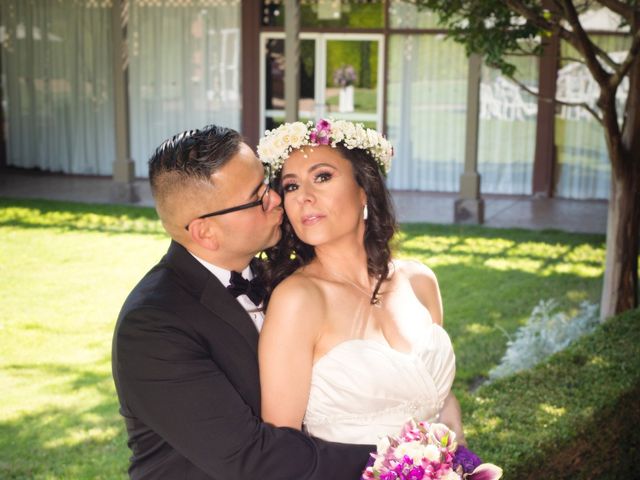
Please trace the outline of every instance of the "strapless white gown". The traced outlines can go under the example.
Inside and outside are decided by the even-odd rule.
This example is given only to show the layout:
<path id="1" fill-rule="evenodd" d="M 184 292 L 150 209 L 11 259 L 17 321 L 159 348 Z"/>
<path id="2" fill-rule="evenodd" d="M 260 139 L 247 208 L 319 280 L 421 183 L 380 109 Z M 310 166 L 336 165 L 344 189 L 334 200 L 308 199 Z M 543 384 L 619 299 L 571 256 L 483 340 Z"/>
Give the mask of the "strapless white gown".
<path id="1" fill-rule="evenodd" d="M 335 442 L 375 444 L 382 435 L 397 435 L 402 425 L 410 418 L 421 420 L 435 421 L 450 390 L 455 374 L 455 357 L 449 336 L 439 325 L 431 324 L 411 353 L 402 353 L 379 341 L 354 339 L 340 343 L 317 361 L 313 368 L 309 401 L 303 422 L 307 431 L 314 436 Z"/>

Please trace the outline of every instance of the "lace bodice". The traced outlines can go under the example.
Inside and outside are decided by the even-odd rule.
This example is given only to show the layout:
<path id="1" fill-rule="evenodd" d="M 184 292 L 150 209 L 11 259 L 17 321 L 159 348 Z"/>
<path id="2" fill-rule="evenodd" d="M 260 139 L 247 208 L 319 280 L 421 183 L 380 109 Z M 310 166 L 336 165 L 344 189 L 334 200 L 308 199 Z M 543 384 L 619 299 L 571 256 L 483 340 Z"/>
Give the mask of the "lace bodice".
<path id="1" fill-rule="evenodd" d="M 313 368 L 309 401 L 303 423 L 310 434 L 328 440 L 346 443 L 376 443 L 381 435 L 398 434 L 401 426 L 408 418 L 413 417 L 419 420 L 435 420 L 451 387 L 455 374 L 455 358 L 449 335 L 438 325 L 432 324 L 410 354 L 400 352 L 376 340 L 347 340 L 337 345 L 315 363 Z"/>

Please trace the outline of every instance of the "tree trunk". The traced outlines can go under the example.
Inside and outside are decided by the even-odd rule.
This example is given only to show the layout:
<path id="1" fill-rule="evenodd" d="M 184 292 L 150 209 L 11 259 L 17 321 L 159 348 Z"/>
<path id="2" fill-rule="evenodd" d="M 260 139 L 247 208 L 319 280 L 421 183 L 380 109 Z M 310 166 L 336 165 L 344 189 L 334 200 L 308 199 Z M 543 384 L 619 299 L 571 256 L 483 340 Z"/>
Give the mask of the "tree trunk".
<path id="1" fill-rule="evenodd" d="M 608 213 L 606 256 L 606 264 L 601 302 L 601 320 L 638 306 L 638 234 L 640 227 L 640 170 L 637 162 L 628 162 L 632 168 L 621 178 L 617 178 L 612 174 L 612 182 Z"/>
<path id="2" fill-rule="evenodd" d="M 607 143 L 611 161 L 611 189 L 608 212 L 606 256 L 606 264 L 601 302 L 601 319 L 638 307 L 638 265 L 640 222 L 640 58 L 637 58 L 630 72 L 629 97 L 626 104 L 626 119 L 622 133 L 617 140 L 611 138 L 610 132 L 606 131 Z"/>

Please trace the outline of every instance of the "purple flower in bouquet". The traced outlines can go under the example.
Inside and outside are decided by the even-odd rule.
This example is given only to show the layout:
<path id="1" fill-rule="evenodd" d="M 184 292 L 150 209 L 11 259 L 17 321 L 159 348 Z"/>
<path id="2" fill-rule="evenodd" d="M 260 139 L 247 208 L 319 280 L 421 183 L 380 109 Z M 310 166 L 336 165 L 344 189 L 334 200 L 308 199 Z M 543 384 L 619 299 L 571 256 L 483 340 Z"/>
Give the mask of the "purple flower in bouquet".
<path id="1" fill-rule="evenodd" d="M 346 65 L 336 69 L 334 72 L 333 77 L 334 84 L 342 88 L 349 86 L 354 85 L 357 80 L 357 76 L 354 68 L 350 65 Z"/>
<path id="2" fill-rule="evenodd" d="M 461 466 L 463 473 L 470 473 L 474 471 L 478 466 L 482 464 L 481 459 L 475 453 L 464 446 L 460 445 L 456 450 L 454 457 L 453 467 L 456 471 Z"/>
<path id="3" fill-rule="evenodd" d="M 378 444 L 376 453 L 372 453 L 373 464 L 368 464 L 362 475 L 362 480 L 464 480 L 498 480 L 502 475 L 502 470 L 493 464 L 482 464 L 477 456 L 465 447 L 457 445 L 454 432 L 444 425 L 410 420 L 402 428 L 398 437 L 384 437 Z"/>

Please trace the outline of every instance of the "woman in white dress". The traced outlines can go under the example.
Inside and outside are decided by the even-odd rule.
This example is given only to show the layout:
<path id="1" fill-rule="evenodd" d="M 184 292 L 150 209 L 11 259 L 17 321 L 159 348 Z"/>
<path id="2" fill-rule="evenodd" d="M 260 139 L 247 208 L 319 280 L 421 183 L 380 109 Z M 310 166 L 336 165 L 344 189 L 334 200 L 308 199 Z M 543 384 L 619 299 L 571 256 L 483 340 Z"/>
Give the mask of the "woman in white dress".
<path id="1" fill-rule="evenodd" d="M 459 403 L 450 389 L 455 373 L 455 359 L 450 340 L 443 328 L 442 304 L 437 279 L 431 269 L 416 261 L 393 259 L 389 245 L 397 229 L 390 196 L 384 182 L 392 155 L 391 145 L 380 134 L 349 122 L 321 120 L 317 125 L 295 122 L 266 133 L 257 150 L 262 161 L 273 165 L 275 187 L 282 191 L 285 216 L 281 241 L 269 254 L 268 269 L 272 285 L 276 285 L 270 297 L 259 346 L 263 419 L 273 425 L 304 429 L 314 436 L 344 443 L 376 443 L 380 436 L 397 433 L 408 418 L 443 422 L 456 433 L 458 443 L 465 445 Z"/>

